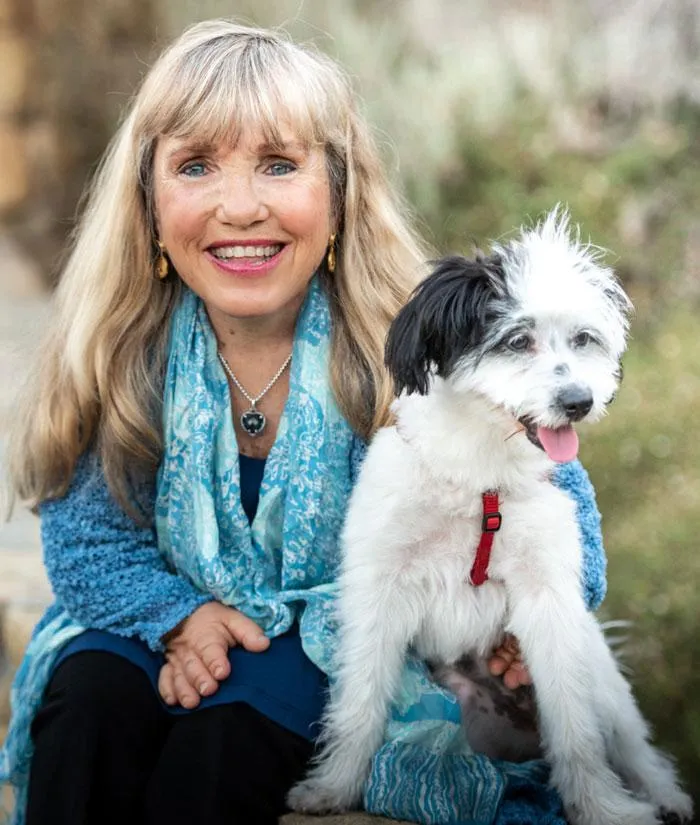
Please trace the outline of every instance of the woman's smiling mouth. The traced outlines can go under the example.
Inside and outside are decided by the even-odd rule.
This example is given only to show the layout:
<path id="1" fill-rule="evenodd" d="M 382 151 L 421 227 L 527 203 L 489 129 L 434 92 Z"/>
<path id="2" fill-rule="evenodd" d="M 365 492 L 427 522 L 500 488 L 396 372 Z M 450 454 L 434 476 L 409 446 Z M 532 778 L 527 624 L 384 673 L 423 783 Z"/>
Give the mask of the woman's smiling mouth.
<path id="1" fill-rule="evenodd" d="M 244 245 L 234 244 L 214 247 L 210 247 L 209 250 L 214 257 L 221 260 L 228 260 L 232 258 L 242 258 L 263 259 L 273 257 L 281 251 L 283 244 L 265 244 Z"/>
<path id="2" fill-rule="evenodd" d="M 259 273 L 267 271 L 277 265 L 286 244 L 280 243 L 273 243 L 265 241 L 260 243 L 238 244 L 218 244 L 207 249 L 207 253 L 218 268 L 235 274 Z"/>

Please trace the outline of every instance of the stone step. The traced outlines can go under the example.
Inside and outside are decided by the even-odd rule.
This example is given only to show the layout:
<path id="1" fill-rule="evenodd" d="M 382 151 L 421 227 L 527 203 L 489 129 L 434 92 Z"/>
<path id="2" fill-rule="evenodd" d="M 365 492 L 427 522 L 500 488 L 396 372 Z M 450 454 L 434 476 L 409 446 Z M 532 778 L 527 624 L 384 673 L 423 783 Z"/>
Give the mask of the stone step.
<path id="1" fill-rule="evenodd" d="M 409 822 L 391 820 L 381 817 L 376 817 L 360 812 L 324 817 L 289 814 L 279 820 L 280 825 L 378 825 L 391 822 L 397 825 L 413 825 Z M 12 794 L 10 788 L 0 789 L 0 825 L 4 825 L 3 816 L 3 806 L 9 813 L 12 809 Z M 0 741 L 2 741 L 3 731 L 0 726 Z"/>
<path id="2" fill-rule="evenodd" d="M 392 822 L 396 825 L 412 825 L 412 823 L 402 821 L 390 820 L 383 817 L 377 817 L 361 812 L 355 812 L 346 814 L 322 817 L 297 814 L 289 814 L 279 819 L 280 825 L 378 825 L 382 823 Z"/>

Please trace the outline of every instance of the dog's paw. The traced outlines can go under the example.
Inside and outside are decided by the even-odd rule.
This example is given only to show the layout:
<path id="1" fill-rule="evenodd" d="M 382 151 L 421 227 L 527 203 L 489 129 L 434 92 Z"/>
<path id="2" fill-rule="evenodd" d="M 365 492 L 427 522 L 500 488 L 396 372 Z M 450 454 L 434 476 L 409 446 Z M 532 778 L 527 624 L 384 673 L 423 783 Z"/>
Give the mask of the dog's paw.
<path id="1" fill-rule="evenodd" d="M 650 803 L 635 799 L 628 795 L 616 795 L 606 798 L 598 797 L 595 802 L 591 800 L 583 809 L 573 806 L 567 810 L 568 820 L 574 825 L 629 825 L 659 825 L 656 808 Z"/>
<path id="2" fill-rule="evenodd" d="M 665 825 L 681 825 L 688 822 L 692 819 L 693 811 L 693 802 L 690 796 L 677 789 L 674 800 L 668 800 L 660 806 L 658 813 L 658 820 Z"/>
<path id="3" fill-rule="evenodd" d="M 352 788 L 338 788 L 330 786 L 317 779 L 310 777 L 294 786 L 287 795 L 287 803 L 291 809 L 300 813 L 321 814 L 341 813 L 359 807 L 361 799 L 360 793 Z"/>
<path id="4" fill-rule="evenodd" d="M 644 801 L 632 799 L 626 799 L 625 802 L 613 809 L 615 818 L 608 820 L 600 820 L 611 823 L 609 825 L 658 825 L 658 821 L 656 808 L 651 804 Z"/>

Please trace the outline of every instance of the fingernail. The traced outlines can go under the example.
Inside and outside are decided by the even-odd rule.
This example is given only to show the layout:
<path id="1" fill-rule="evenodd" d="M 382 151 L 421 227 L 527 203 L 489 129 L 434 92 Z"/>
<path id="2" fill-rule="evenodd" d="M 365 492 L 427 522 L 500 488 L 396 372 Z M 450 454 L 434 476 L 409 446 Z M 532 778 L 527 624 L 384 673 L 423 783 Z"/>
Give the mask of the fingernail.
<path id="1" fill-rule="evenodd" d="M 219 679 L 223 678 L 225 672 L 223 666 L 219 666 L 215 669 L 214 674 L 215 678 Z"/>
<path id="2" fill-rule="evenodd" d="M 203 694 L 208 690 L 210 682 L 205 681 L 201 683 L 200 682 L 199 689 L 200 694 Z"/>

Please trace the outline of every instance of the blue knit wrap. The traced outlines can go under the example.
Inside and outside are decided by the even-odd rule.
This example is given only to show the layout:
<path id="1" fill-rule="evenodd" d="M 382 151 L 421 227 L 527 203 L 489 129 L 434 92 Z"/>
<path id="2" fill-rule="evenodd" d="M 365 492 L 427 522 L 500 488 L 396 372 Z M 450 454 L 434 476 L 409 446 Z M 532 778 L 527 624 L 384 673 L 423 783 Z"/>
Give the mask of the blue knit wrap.
<path id="1" fill-rule="evenodd" d="M 240 503 L 238 451 L 231 419 L 228 384 L 218 361 L 216 340 L 201 301 L 188 291 L 174 314 L 164 400 L 165 452 L 158 476 L 155 509 L 160 562 L 204 599 L 213 598 L 242 610 L 274 638 L 298 620 L 305 652 L 333 681 L 332 662 L 336 629 L 333 610 L 334 581 L 339 561 L 339 535 L 363 447 L 337 409 L 329 383 L 330 313 L 321 287 L 314 279 L 302 309 L 295 334 L 289 396 L 265 470 L 257 513 L 250 527 Z M 459 731 L 459 707 L 453 696 L 430 681 L 424 665 L 410 659 L 388 724 L 385 743 L 376 755 L 365 791 L 365 805 L 370 812 L 421 823 L 508 823 L 548 822 L 564 825 L 558 796 L 547 788 L 547 768 L 541 761 L 517 765 L 495 762 L 470 751 Z M 32 748 L 29 729 L 60 648 L 88 625 L 127 635 L 139 635 L 155 648 L 161 635 L 173 626 L 121 621 L 70 610 L 60 602 L 65 583 L 59 571 L 51 581 L 59 598 L 35 631 L 12 687 L 12 723 L 0 759 L 0 780 L 14 783 L 18 801 L 13 822 L 22 825 Z M 556 482 L 576 499 L 584 549 L 584 595 L 590 607 L 597 607 L 604 594 L 604 559 L 593 492 L 585 473 L 577 462 L 560 466 Z M 42 511 L 45 550 L 50 573 L 54 535 L 67 536 L 63 553 L 77 553 L 76 525 L 86 522 L 87 499 L 70 495 Z M 119 599 L 111 588 L 114 612 L 134 599 L 126 579 Z M 92 509 L 88 522 L 99 524 L 100 511 Z M 105 493 L 103 508 L 114 507 Z"/>

